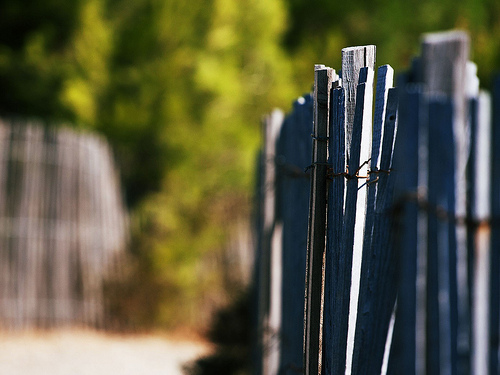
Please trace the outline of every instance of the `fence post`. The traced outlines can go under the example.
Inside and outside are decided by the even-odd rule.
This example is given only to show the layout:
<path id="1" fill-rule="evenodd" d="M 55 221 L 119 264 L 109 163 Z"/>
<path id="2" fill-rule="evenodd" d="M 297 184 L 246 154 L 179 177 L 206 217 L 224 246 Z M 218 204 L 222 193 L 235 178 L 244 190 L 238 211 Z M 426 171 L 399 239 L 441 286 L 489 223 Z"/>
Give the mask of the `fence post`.
<path id="1" fill-rule="evenodd" d="M 321 338 L 320 326 L 321 328 L 323 263 L 325 248 L 326 201 L 327 197 L 326 190 L 328 119 L 328 109 L 330 90 L 334 74 L 334 70 L 318 64 L 315 69 L 313 113 L 313 141 L 311 173 L 311 195 L 309 209 L 309 228 L 307 248 L 306 269 L 304 339 L 304 367 L 306 375 L 316 375 L 320 373 Z"/>
<path id="2" fill-rule="evenodd" d="M 342 84 L 345 90 L 346 142 L 347 159 L 346 164 L 349 173 L 367 176 L 371 152 L 373 117 L 373 87 L 376 49 L 374 45 L 346 48 L 342 50 Z M 363 241 L 367 199 L 367 192 L 365 188 L 359 189 L 366 182 L 362 179 L 355 179 L 347 180 L 346 187 L 346 194 L 344 228 L 346 258 L 350 263 L 345 280 L 345 293 L 349 293 L 347 300 L 349 304 L 346 314 L 348 318 L 348 328 L 346 366 L 351 368 L 356 323 Z M 355 135 L 359 136 L 358 145 L 353 145 Z M 349 213 L 349 208 L 352 204 L 353 211 Z M 361 89 L 363 94 L 358 93 Z"/>
<path id="3" fill-rule="evenodd" d="M 360 81 L 360 72 L 361 68 L 368 67 L 374 70 L 376 57 L 376 47 L 373 45 L 350 47 L 342 49 L 342 86 L 345 92 L 345 124 L 346 150 L 350 150 L 356 106 L 357 88 Z"/>

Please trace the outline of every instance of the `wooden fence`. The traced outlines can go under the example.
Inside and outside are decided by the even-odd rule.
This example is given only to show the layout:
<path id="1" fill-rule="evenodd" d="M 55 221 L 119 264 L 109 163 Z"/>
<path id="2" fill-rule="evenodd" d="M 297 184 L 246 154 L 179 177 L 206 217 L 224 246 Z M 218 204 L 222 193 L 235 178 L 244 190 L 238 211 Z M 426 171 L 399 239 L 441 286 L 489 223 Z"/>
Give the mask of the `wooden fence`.
<path id="1" fill-rule="evenodd" d="M 103 283 L 110 274 L 117 271 L 118 259 L 124 251 L 128 236 L 127 215 L 123 205 L 118 177 L 108 145 L 101 138 L 88 134 L 80 134 L 65 128 L 53 129 L 24 121 L 0 120 L 0 326 L 4 329 L 11 329 L 73 325 L 98 326 L 104 325 Z"/>
<path id="2" fill-rule="evenodd" d="M 264 148 L 262 154 L 256 275 L 258 312 L 255 374 L 497 374 L 499 369 L 500 267 L 500 232 L 497 226 L 500 207 L 500 182 L 496 172 L 500 166 L 500 151 L 492 147 L 500 142 L 500 80 L 495 81 L 493 99 L 479 88 L 475 65 L 469 61 L 469 40 L 466 33 L 454 31 L 425 35 L 422 40 L 422 51 L 408 72 L 398 76 L 398 88 L 393 88 L 394 72 L 389 65 L 379 67 L 374 81 L 375 45 L 342 49 L 342 70 L 338 73 L 322 65 L 315 66 L 314 92 L 297 100 L 288 116 L 276 111 L 266 118 Z"/>

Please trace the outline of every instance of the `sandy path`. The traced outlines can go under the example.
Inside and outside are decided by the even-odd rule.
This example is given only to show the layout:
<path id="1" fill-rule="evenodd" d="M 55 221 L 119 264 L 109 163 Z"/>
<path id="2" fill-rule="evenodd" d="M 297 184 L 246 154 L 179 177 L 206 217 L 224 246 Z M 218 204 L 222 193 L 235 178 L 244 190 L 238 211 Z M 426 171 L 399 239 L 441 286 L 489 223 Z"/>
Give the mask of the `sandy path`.
<path id="1" fill-rule="evenodd" d="M 7 375 L 135 375 L 139 374 L 158 375 L 180 375 L 183 364 L 209 351 L 209 346 L 199 343 L 168 339 L 158 336 L 128 336 L 108 335 L 84 331 L 73 332 L 69 331 L 40 334 L 0 334 L 0 375 Z"/>

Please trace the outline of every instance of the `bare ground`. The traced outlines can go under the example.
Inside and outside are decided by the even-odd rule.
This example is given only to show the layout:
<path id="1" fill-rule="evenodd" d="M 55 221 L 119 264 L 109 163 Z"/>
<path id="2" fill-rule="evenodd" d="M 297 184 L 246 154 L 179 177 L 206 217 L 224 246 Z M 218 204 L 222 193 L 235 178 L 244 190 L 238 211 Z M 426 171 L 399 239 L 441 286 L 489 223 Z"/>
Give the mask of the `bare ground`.
<path id="1" fill-rule="evenodd" d="M 156 335 L 113 335 L 88 331 L 63 331 L 44 333 L 0 333 L 0 375 L 135 375 L 139 374 L 158 375 L 182 375 L 182 367 L 185 363 L 210 352 L 209 345 L 198 340 L 188 340 L 177 338 L 168 338 Z"/>

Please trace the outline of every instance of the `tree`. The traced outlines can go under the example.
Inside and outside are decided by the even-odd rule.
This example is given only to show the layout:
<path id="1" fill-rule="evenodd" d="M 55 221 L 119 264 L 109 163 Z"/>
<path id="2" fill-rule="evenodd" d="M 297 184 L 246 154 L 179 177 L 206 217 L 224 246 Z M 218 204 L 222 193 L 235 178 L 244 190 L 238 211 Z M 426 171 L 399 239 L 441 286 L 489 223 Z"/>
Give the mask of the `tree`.
<path id="1" fill-rule="evenodd" d="M 377 46 L 377 61 L 379 65 L 389 63 L 395 68 L 396 72 L 405 70 L 409 65 L 413 56 L 417 55 L 422 33 L 458 28 L 468 31 L 471 35 L 473 60 L 478 64 L 478 70 L 482 83 L 485 87 L 489 86 L 492 73 L 500 66 L 500 21 L 498 17 L 500 6 L 498 2 L 489 0 L 465 0 L 460 2 L 448 0 L 414 0 L 403 2 L 384 0 L 369 1 L 363 0 L 336 3 L 325 0 L 286 0 L 290 22 L 284 38 L 284 45 L 291 55 L 294 63 L 294 74 L 302 89 L 310 87 L 310 65 L 312 61 L 326 64 L 333 67 L 340 67 L 340 48 L 354 45 L 373 44 Z"/>
<path id="2" fill-rule="evenodd" d="M 284 10 L 280 1 L 248 0 L 239 2 L 220 0 L 191 2 L 142 0 L 133 3 L 117 0 L 112 3 L 112 15 L 118 29 L 111 67 L 110 89 L 101 104 L 101 130 L 114 142 L 122 161 L 129 201 L 134 207 L 134 221 L 136 225 L 139 272 L 160 290 L 155 299 L 143 302 L 157 305 L 149 319 L 167 326 L 189 323 L 208 324 L 212 309 L 226 301 L 224 275 L 221 263 L 209 261 L 223 256 L 228 237 L 237 222 L 249 216 L 254 183 L 254 163 L 260 140 L 260 117 L 274 106 L 288 106 L 293 96 L 289 65 L 279 45 L 280 37 L 285 25 Z"/>

